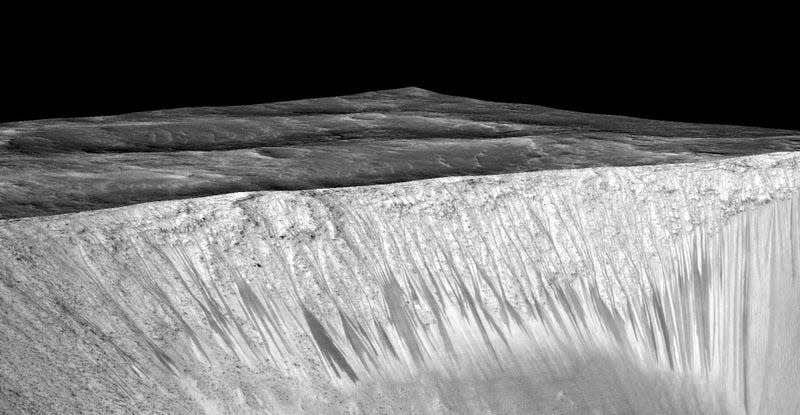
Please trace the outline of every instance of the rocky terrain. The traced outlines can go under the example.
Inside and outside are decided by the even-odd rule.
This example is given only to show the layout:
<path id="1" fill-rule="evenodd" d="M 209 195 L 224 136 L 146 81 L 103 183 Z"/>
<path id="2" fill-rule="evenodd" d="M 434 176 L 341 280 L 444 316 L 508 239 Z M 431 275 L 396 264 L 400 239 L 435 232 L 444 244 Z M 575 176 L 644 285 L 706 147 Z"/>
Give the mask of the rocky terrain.
<path id="1" fill-rule="evenodd" d="M 800 149 L 800 133 L 794 131 L 653 121 L 616 116 L 584 114 L 528 105 L 496 103 L 443 95 L 415 88 L 409 88 L 338 97 L 235 107 L 187 108 L 101 117 L 45 120 L 0 124 L 0 219 L 65 213 L 120 206 L 150 201 L 178 199 L 242 191 L 311 189 L 399 182 L 447 176 L 479 175 L 591 167 L 646 165 L 687 162 Z"/>
<path id="2" fill-rule="evenodd" d="M 76 120 L 74 131 L 86 131 L 91 122 L 115 124 L 96 137 L 33 134 L 65 121 L 46 121 L 7 126 L 2 168 L 10 169 L 11 154 L 32 159 L 25 186 L 2 188 L 6 219 L 0 223 L 0 413 L 521 413 L 774 414 L 800 411 L 797 320 L 800 291 L 800 153 L 771 151 L 796 149 L 797 134 L 739 127 L 699 126 L 570 113 L 527 106 L 487 103 L 409 89 L 346 97 L 238 108 L 176 110 L 121 116 L 113 120 Z M 311 118 L 334 120 L 382 110 L 386 125 L 327 142 L 300 133 L 269 151 L 287 151 L 285 174 L 304 178 L 284 190 L 226 193 L 225 185 L 241 179 L 236 170 L 275 181 L 240 155 L 264 152 L 264 138 L 253 135 L 242 149 L 219 149 L 228 117 L 265 124 L 264 111 L 284 111 L 294 124 L 274 136 L 312 126 L 298 122 L 303 107 Z M 168 118 L 190 113 L 206 120 L 168 151 L 146 150 L 147 125 L 122 132 L 122 120 Z M 412 137 L 402 119 L 417 110 L 430 112 L 416 120 L 438 118 L 528 129 L 502 138 L 465 127 L 461 138 L 453 128 Z M 210 196 L 96 209 L 176 196 L 157 191 L 170 186 L 197 197 L 191 180 L 176 178 L 157 184 L 158 166 L 199 175 L 218 161 Z M 459 149 L 467 154 L 496 154 L 474 170 L 456 169 Z M 362 169 L 358 161 L 401 164 L 406 155 L 410 168 Z M 135 162 L 142 175 L 135 189 L 119 185 Z M 106 161 L 86 168 L 107 182 L 65 174 L 82 170 L 94 157 Z M 424 164 L 437 142 L 445 164 Z M 128 196 L 98 201 L 92 197 L 113 190 Z M 514 149 L 516 142 L 547 155 L 538 157 Z M 343 172 L 330 189 L 317 180 Z M 289 148 L 312 154 L 302 165 Z M 86 211 L 51 216 L 23 217 L 75 210 Z"/>

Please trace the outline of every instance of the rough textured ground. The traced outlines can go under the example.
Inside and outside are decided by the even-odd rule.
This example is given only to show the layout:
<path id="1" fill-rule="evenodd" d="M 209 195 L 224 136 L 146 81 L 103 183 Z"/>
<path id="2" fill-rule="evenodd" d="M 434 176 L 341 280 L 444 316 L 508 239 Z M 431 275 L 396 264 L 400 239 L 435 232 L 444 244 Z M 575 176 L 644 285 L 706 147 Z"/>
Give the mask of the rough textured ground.
<path id="1" fill-rule="evenodd" d="M 411 88 L 341 97 L 241 107 L 182 109 L 108 117 L 16 123 L 0 126 L 0 413 L 189 413 L 678 414 L 800 414 L 800 362 L 795 356 L 800 343 L 800 152 L 797 132 L 668 123 L 469 100 Z"/>
<path id="2" fill-rule="evenodd" d="M 240 193 L 174 202 L 158 202 L 102 211 L 0 222 L 0 347 L 0 396 L 4 412 L 323 413 L 511 413 L 741 413 L 793 413 L 799 403 L 789 389 L 797 384 L 795 304 L 798 297 L 800 155 L 794 152 L 692 164 L 568 170 L 468 178 L 445 178 L 390 185 L 291 192 Z"/>
<path id="3" fill-rule="evenodd" d="M 704 161 L 720 158 L 800 149 L 800 134 L 794 131 L 653 121 L 616 116 L 584 114 L 534 106 L 488 102 L 443 95 L 411 88 L 346 96 L 237 107 L 177 109 L 103 117 L 44 120 L 0 125 L 0 219 L 45 215 L 113 207 L 151 201 L 202 196 L 240 191 L 307 189 L 388 183 L 447 176 L 477 175 L 604 166 L 625 166 Z"/>

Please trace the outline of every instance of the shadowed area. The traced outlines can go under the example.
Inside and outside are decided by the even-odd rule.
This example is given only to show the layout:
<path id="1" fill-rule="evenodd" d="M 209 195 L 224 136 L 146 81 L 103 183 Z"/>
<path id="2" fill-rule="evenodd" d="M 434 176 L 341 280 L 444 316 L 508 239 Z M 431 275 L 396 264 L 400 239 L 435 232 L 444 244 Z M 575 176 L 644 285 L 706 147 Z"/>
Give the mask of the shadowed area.
<path id="1" fill-rule="evenodd" d="M 241 191 L 309 189 L 389 183 L 447 176 L 478 175 L 605 166 L 625 166 L 694 162 L 721 158 L 800 149 L 799 132 L 746 127 L 676 123 L 606 115 L 585 114 L 528 105 L 496 103 L 443 95 L 413 87 L 348 96 L 246 106 L 175 109 L 113 116 L 19 122 L 0 125 L 0 219 L 56 214 L 121 206 L 150 201 L 196 197 Z"/>

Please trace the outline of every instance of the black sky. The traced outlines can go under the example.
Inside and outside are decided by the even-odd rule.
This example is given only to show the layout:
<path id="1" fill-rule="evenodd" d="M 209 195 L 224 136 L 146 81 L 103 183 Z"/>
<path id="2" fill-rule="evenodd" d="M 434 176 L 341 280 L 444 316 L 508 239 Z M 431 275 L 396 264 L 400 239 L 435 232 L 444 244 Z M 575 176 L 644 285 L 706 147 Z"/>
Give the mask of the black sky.
<path id="1" fill-rule="evenodd" d="M 578 111 L 680 121 L 748 125 L 800 130 L 797 101 L 800 85 L 791 50 L 764 46 L 763 42 L 748 43 L 748 36 L 733 38 L 722 36 L 709 42 L 685 38 L 677 48 L 666 41 L 636 43 L 636 34 L 599 40 L 587 37 L 556 45 L 548 39 L 524 37 L 524 33 L 515 33 L 513 39 L 455 36 L 436 40 L 397 36 L 385 41 L 379 37 L 281 39 L 272 37 L 268 41 L 241 43 L 189 35 L 176 42 L 153 37 L 109 45 L 100 42 L 101 34 L 78 41 L 16 48 L 2 66 L 0 122 L 44 118 L 102 115 L 187 106 L 236 105 L 355 93 L 373 90 L 415 86 L 443 93 L 489 100 L 534 104 Z"/>

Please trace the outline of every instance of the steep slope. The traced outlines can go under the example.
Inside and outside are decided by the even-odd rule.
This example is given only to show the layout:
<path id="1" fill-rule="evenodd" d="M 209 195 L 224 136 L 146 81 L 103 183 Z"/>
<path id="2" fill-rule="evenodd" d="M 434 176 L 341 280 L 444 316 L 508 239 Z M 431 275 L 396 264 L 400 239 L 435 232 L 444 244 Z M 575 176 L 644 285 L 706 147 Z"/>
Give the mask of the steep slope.
<path id="1" fill-rule="evenodd" d="M 792 354 L 800 345 L 796 324 L 800 251 L 800 153 L 778 153 L 694 163 L 631 167 L 608 167 L 431 180 L 352 188 L 229 194 L 181 201 L 158 202 L 107 210 L 0 222 L 0 409 L 4 412 L 327 413 L 366 412 L 499 413 L 560 411 L 564 413 L 795 413 L 800 407 L 795 394 L 800 368 Z"/>
<path id="2" fill-rule="evenodd" d="M 407 88 L 339 97 L 234 107 L 177 109 L 102 117 L 30 121 L 0 125 L 0 219 L 56 214 L 128 205 L 143 202 L 259 190 L 290 190 L 380 184 L 448 176 L 478 175 L 606 166 L 625 166 L 707 161 L 718 158 L 800 150 L 800 133 L 795 131 L 654 121 L 607 115 L 583 114 L 528 105 L 496 103 L 443 95 L 415 88 Z"/>

